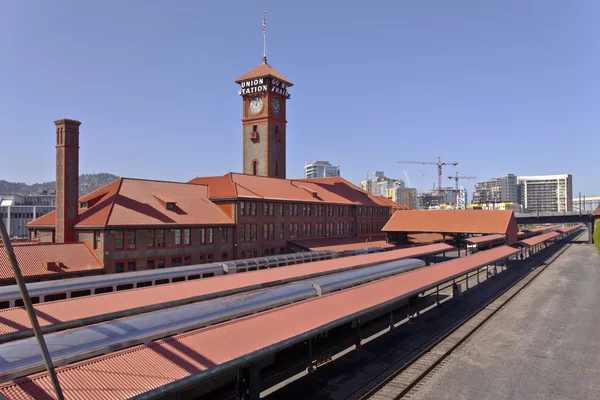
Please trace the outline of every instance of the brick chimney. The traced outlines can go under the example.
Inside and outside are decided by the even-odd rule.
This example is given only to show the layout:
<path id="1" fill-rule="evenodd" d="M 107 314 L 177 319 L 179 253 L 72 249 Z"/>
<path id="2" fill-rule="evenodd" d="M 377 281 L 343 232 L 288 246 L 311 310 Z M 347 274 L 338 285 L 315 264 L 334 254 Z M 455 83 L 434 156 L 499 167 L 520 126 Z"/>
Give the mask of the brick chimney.
<path id="1" fill-rule="evenodd" d="M 76 223 L 78 218 L 78 202 L 79 198 L 78 171 L 79 141 L 79 127 L 81 122 L 68 119 L 55 120 L 56 130 L 56 229 L 55 243 L 75 242 L 75 236 L 73 227 Z"/>

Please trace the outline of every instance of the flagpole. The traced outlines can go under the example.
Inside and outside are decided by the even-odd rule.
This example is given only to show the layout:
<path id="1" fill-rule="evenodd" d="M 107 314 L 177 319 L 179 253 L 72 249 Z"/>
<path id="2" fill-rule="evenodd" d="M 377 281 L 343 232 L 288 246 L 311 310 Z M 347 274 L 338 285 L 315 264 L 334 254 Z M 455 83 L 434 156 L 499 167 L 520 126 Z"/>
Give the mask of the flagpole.
<path id="1" fill-rule="evenodd" d="M 266 10 L 264 10 L 263 25 L 262 23 L 263 31 L 263 60 L 266 64 Z"/>

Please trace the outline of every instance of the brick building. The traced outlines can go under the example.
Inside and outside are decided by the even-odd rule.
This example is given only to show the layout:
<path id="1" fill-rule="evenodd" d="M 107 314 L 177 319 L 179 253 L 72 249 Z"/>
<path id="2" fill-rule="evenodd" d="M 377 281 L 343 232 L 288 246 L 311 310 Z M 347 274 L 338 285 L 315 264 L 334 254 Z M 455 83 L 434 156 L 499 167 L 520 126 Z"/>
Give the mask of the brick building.
<path id="1" fill-rule="evenodd" d="M 381 230 L 395 207 L 389 200 L 377 197 L 359 188 L 340 177 L 309 179 L 285 179 L 286 100 L 290 97 L 287 90 L 292 84 L 263 60 L 263 63 L 238 79 L 243 107 L 243 174 L 229 173 L 222 176 L 198 177 L 186 183 L 121 178 L 81 198 L 77 199 L 79 132 L 80 122 L 66 119 L 56 121 L 56 210 L 28 224 L 31 238 L 47 243 L 86 242 L 107 273 L 160 268 L 284 253 L 294 248 L 292 241 L 306 239 L 322 239 L 321 245 L 326 245 L 328 239 L 335 239 L 337 244 L 343 238 L 354 239 L 381 235 Z"/>

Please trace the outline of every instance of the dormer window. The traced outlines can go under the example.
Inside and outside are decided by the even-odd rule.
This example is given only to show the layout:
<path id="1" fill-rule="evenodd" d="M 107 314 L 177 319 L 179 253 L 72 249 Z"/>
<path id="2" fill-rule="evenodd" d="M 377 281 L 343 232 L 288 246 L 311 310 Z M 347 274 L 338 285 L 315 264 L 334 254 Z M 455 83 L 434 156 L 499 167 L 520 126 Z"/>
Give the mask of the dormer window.
<path id="1" fill-rule="evenodd" d="M 176 204 L 175 202 L 166 202 L 166 209 L 169 210 L 175 210 Z"/>
<path id="2" fill-rule="evenodd" d="M 88 207 L 88 202 L 80 202 L 80 208 L 83 209 L 87 209 Z"/>

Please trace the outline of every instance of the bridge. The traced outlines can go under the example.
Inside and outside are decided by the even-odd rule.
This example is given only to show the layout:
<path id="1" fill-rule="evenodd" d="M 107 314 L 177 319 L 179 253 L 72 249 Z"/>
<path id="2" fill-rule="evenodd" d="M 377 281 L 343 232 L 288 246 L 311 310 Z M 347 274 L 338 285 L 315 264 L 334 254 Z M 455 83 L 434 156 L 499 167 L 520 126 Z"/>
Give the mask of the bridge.
<path id="1" fill-rule="evenodd" d="M 589 243 L 593 243 L 594 219 L 590 212 L 530 212 L 528 213 L 515 213 L 515 217 L 518 224 L 550 224 L 573 223 L 581 223 L 585 224 L 588 230 Z"/>

